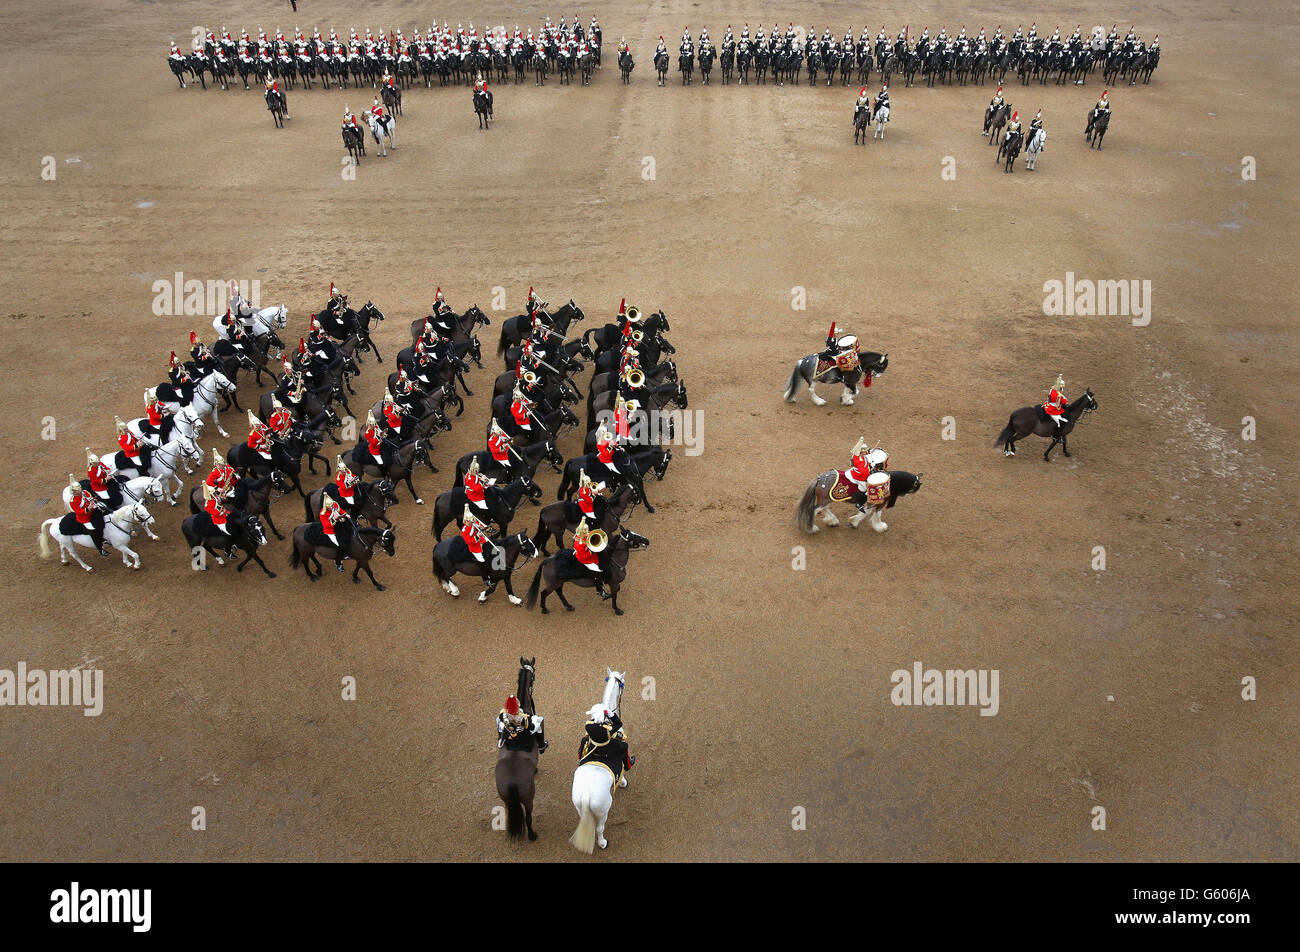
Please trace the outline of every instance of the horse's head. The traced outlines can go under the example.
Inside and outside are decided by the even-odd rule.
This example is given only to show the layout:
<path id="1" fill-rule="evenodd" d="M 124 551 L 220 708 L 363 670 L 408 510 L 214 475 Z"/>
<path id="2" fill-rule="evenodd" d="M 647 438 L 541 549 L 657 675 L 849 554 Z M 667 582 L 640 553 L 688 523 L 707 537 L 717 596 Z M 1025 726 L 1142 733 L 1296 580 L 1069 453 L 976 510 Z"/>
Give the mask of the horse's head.
<path id="1" fill-rule="evenodd" d="M 536 558 L 539 552 L 536 546 L 533 542 L 527 531 L 522 531 L 515 537 L 520 553 L 528 560 Z M 521 664 L 525 663 L 521 657 Z M 529 686 L 531 690 L 531 679 Z"/>
<path id="2" fill-rule="evenodd" d="M 564 458 L 557 448 L 553 441 L 547 441 L 544 445 L 545 458 L 548 463 L 556 473 L 562 472 L 560 468 L 564 462 Z"/>
<path id="3" fill-rule="evenodd" d="M 664 477 L 672 456 L 671 450 L 667 450 L 663 452 L 663 457 L 653 468 L 657 479 L 662 480 Z"/>
<path id="4" fill-rule="evenodd" d="M 538 485 L 526 473 L 521 476 L 524 492 L 528 498 L 533 500 L 540 499 L 543 494 L 542 488 Z"/>
<path id="5" fill-rule="evenodd" d="M 267 541 L 265 532 L 258 518 L 254 515 L 244 523 L 245 531 L 248 537 L 257 546 L 265 545 Z"/>
<path id="6" fill-rule="evenodd" d="M 625 672 L 617 672 L 607 666 L 606 685 L 602 704 L 603 710 L 613 713 L 618 713 L 625 684 Z"/>
<path id="7" fill-rule="evenodd" d="M 383 478 L 376 485 L 377 490 L 383 503 L 387 506 L 393 506 L 400 503 L 396 494 L 396 485 L 391 479 Z"/>
<path id="8" fill-rule="evenodd" d="M 149 527 L 154 523 L 154 518 L 149 512 L 143 501 L 139 501 L 130 507 L 130 517 L 133 522 L 142 526 Z"/>
<path id="9" fill-rule="evenodd" d="M 384 552 L 391 558 L 395 555 L 395 532 L 391 527 L 382 529 L 378 540 Z"/>
<path id="10" fill-rule="evenodd" d="M 270 476 L 271 484 L 275 490 L 281 494 L 285 494 L 289 491 L 290 487 L 285 476 L 280 470 L 276 469 L 271 472 Z"/>
<path id="11" fill-rule="evenodd" d="M 648 538 L 625 528 L 621 528 L 620 533 L 627 543 L 629 549 L 643 549 L 649 547 L 650 543 Z"/>

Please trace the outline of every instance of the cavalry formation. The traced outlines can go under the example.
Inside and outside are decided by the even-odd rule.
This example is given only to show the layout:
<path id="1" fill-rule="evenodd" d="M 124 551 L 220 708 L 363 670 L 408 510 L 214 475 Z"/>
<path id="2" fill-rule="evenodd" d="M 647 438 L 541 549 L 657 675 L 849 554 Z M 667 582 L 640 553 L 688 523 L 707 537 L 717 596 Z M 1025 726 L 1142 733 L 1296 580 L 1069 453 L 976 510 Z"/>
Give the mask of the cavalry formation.
<path id="1" fill-rule="evenodd" d="M 675 55 L 681 86 L 692 86 L 697 69 L 703 85 L 709 85 L 715 68 L 720 72 L 722 84 L 754 84 L 829 86 L 869 85 L 873 69 L 885 85 L 894 74 L 902 74 L 905 86 L 912 86 L 918 76 L 928 85 L 1003 83 L 1009 73 L 1025 83 L 1084 84 L 1090 74 L 1101 68 L 1108 84 L 1126 78 L 1130 84 L 1148 83 L 1160 59 L 1159 36 L 1146 45 L 1131 27 L 1122 41 L 1114 25 L 1106 36 L 1098 26 L 1088 38 L 1078 28 L 1065 40 L 1057 29 L 1049 39 L 1040 36 L 1034 23 L 1027 33 L 1020 26 L 1008 37 L 999 25 L 990 37 L 982 27 L 976 36 L 968 36 L 965 26 L 951 38 L 943 28 L 932 38 L 927 27 L 913 42 L 907 25 L 891 40 L 883 25 L 874 38 L 865 26 L 855 41 L 851 28 L 839 39 L 828 27 L 818 36 L 815 26 L 798 27 L 791 21 L 783 32 L 777 24 L 767 33 L 760 25 L 752 36 L 747 23 L 736 36 L 730 24 L 716 46 L 704 27 L 696 41 L 686 27 Z M 673 56 L 661 34 L 653 58 L 658 86 L 666 86 Z"/>
<path id="2" fill-rule="evenodd" d="M 432 24 L 425 33 L 414 27 L 409 38 L 401 29 L 375 34 L 367 27 L 361 35 L 353 28 L 345 41 L 332 29 L 325 38 L 317 28 L 309 38 L 296 28 L 292 40 L 277 28 L 273 38 L 260 29 L 255 39 L 244 29 L 237 38 L 223 27 L 220 36 L 210 30 L 196 40 L 192 50 L 184 51 L 172 41 L 167 64 L 182 89 L 195 82 L 206 89 L 208 78 L 224 90 L 237 81 L 246 89 L 273 81 L 284 84 L 285 89 L 312 88 L 318 81 L 324 89 L 378 88 L 384 76 L 394 76 L 399 88 L 408 89 L 421 81 L 425 87 L 472 84 L 478 77 L 494 77 L 498 83 L 524 83 L 531 73 L 536 85 L 544 85 L 548 75 L 555 74 L 562 85 L 569 85 L 576 75 L 587 86 L 601 62 L 602 31 L 594 15 L 585 28 L 575 14 L 571 23 L 546 21 L 536 32 L 515 27 L 512 35 L 502 26 L 479 33 L 471 21 L 469 27 Z"/>
<path id="3" fill-rule="evenodd" d="M 437 288 L 430 314 L 410 324 L 410 345 L 398 351 L 381 396 L 354 413 L 350 400 L 367 354 L 384 363 L 371 331 L 386 315 L 370 301 L 355 310 L 335 285 L 296 346 L 285 346 L 286 307 L 253 309 L 232 281 L 230 307 L 212 322 L 217 337 L 210 347 L 191 331 L 188 361 L 171 353 L 168 379 L 144 392 L 145 417 L 117 423 L 118 451 L 100 457 L 88 448 L 85 479 L 72 476 L 63 497 L 68 513 L 41 526 L 42 554 L 57 540 L 64 564 L 71 557 L 89 572 L 76 547 L 119 548 L 126 564 L 139 569 L 141 560 L 128 544 L 138 528 L 155 540 L 151 503 L 178 504 L 185 479 L 206 459 L 199 443 L 208 422 L 226 437 L 219 413 L 229 409 L 247 416 L 248 436 L 222 451 L 212 446 L 211 471 L 188 495 L 191 514 L 180 526 L 195 570 L 242 555 L 239 571 L 251 560 L 274 578 L 259 554 L 269 532 L 284 539 L 272 516 L 272 503 L 288 492 L 299 494 L 307 520 L 293 529 L 289 565 L 317 581 L 326 563 L 354 562 L 353 581 L 363 572 L 380 591 L 371 563 L 379 552 L 394 556 L 396 530 L 387 514 L 403 484 L 416 504 L 424 504 L 412 480 L 419 469 L 440 472 L 432 460 L 434 438 L 464 412 L 471 367 L 483 368 L 478 330 L 492 322 L 477 305 L 457 314 Z M 529 608 L 553 595 L 571 612 L 565 587 L 591 588 L 619 614 L 630 554 L 650 544 L 624 524 L 640 505 L 653 514 L 645 480 L 664 478 L 686 389 L 677 376 L 667 316 L 623 304 L 610 322 L 578 332 L 585 313 L 572 299 L 554 310 L 530 287 L 525 312 L 502 323 L 497 351 L 504 365 L 494 381 L 483 450 L 465 455 L 455 463 L 453 483 L 434 505 L 432 571 L 443 592 L 457 596 L 456 574 L 482 581 L 481 603 L 502 583 L 514 605 L 513 571 L 540 556 L 527 596 Z M 544 490 L 534 481 L 541 465 L 561 476 L 554 502 L 541 507 Z M 524 501 L 541 508 L 535 533 L 510 530 Z M 330 461 L 322 449 L 356 429 L 356 444 Z M 570 428 L 585 434 L 568 460 L 558 447 Z M 247 410 L 240 404 L 239 374 L 260 391 Z M 319 463 L 328 483 L 313 490 L 302 485 Z M 573 407 L 585 400 L 585 424 Z M 441 538 L 453 522 L 459 534 Z M 585 389 L 579 379 L 591 364 Z"/>

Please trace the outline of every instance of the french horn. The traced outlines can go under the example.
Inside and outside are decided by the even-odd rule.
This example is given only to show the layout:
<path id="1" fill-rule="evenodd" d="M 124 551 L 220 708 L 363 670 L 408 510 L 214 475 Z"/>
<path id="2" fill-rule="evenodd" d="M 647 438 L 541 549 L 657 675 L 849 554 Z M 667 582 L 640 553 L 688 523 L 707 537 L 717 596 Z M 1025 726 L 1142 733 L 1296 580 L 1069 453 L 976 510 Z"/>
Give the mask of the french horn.
<path id="1" fill-rule="evenodd" d="M 609 542 L 608 536 L 602 529 L 593 529 L 588 533 L 587 540 L 587 548 L 594 553 L 598 553 L 602 551 L 607 547 Z"/>

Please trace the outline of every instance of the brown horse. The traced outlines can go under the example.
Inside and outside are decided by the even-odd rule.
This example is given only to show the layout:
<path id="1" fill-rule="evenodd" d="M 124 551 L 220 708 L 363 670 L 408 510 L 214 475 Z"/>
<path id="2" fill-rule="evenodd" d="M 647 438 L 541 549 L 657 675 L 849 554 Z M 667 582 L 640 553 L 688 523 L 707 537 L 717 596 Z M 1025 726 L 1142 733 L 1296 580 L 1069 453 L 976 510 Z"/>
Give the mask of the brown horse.
<path id="1" fill-rule="evenodd" d="M 1084 414 L 1097 409 L 1098 404 L 1090 388 L 1083 395 L 1068 404 L 1063 416 L 1064 420 L 1059 426 L 1036 406 L 1024 407 L 1013 412 L 994 445 L 1003 447 L 1005 457 L 1015 456 L 1015 442 L 1030 435 L 1035 435 L 1050 438 L 1051 442 L 1044 454 L 1044 461 L 1050 461 L 1050 453 L 1059 442 L 1066 457 L 1070 456 L 1067 443 L 1068 435 Z"/>
<path id="2" fill-rule="evenodd" d="M 512 839 L 521 839 L 526 827 L 528 839 L 533 842 L 538 837 L 533 828 L 533 807 L 535 795 L 535 783 L 539 754 L 537 743 L 532 743 L 528 749 L 520 750 L 500 746 L 495 771 L 497 793 L 506 805 L 507 815 L 507 834 Z M 527 661 L 521 656 L 516 696 L 524 713 L 535 717 L 534 690 L 536 657 Z"/>
<path id="3" fill-rule="evenodd" d="M 389 557 L 393 557 L 395 549 L 395 532 L 392 528 L 354 527 L 352 533 L 347 552 L 337 553 L 324 537 L 319 522 L 300 524 L 293 532 L 293 549 L 290 556 L 290 567 L 296 569 L 301 565 L 310 581 L 317 581 L 323 573 L 323 568 L 317 557 L 317 551 L 324 550 L 328 558 L 341 560 L 352 559 L 357 563 L 352 574 L 352 582 L 359 583 L 358 573 L 363 569 L 378 591 L 383 591 L 387 588 L 376 580 L 369 564 L 374 554 L 374 546 L 377 542 Z M 312 569 L 313 563 L 316 570 L 314 575 Z"/>
<path id="4" fill-rule="evenodd" d="M 801 498 L 796 511 L 796 524 L 803 531 L 811 534 L 820 531 L 815 518 L 824 512 L 824 521 L 827 526 L 837 526 L 841 523 L 829 507 L 835 502 L 847 502 L 851 497 L 832 493 L 839 480 L 839 473 L 834 469 L 814 478 Z M 889 528 L 881 519 L 881 510 L 892 508 L 899 497 L 917 492 L 921 486 L 922 473 L 914 474 L 903 471 L 885 471 L 890 476 L 889 495 L 886 503 L 874 506 L 864 503 L 863 509 L 849 519 L 849 527 L 856 528 L 869 512 L 872 529 L 882 533 Z"/>

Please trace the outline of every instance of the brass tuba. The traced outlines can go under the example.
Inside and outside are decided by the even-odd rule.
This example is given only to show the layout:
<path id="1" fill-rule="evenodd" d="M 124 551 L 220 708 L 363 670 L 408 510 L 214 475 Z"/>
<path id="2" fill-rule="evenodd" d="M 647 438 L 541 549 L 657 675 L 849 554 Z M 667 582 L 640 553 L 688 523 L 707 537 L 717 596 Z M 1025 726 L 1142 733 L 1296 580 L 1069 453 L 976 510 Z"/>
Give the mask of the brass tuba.
<path id="1" fill-rule="evenodd" d="M 589 531 L 587 538 L 587 548 L 594 553 L 598 553 L 602 551 L 607 547 L 609 542 L 608 535 L 602 530 L 598 528 Z"/>
<path id="2" fill-rule="evenodd" d="M 640 320 L 640 309 L 634 305 L 627 308 L 626 315 L 628 322 L 635 323 Z"/>
<path id="3" fill-rule="evenodd" d="M 634 389 L 639 389 L 645 384 L 645 376 L 644 372 L 636 368 L 632 368 L 627 373 L 625 378 L 628 386 Z"/>

